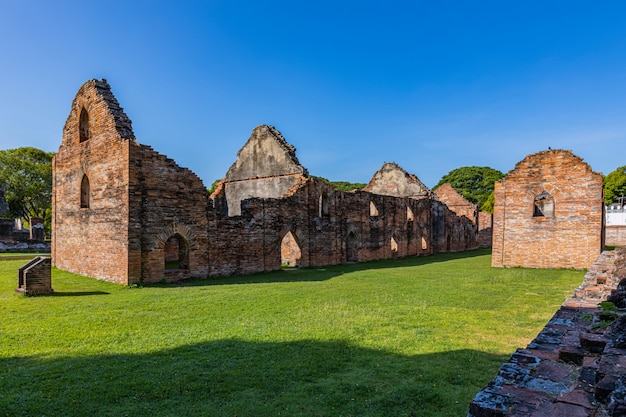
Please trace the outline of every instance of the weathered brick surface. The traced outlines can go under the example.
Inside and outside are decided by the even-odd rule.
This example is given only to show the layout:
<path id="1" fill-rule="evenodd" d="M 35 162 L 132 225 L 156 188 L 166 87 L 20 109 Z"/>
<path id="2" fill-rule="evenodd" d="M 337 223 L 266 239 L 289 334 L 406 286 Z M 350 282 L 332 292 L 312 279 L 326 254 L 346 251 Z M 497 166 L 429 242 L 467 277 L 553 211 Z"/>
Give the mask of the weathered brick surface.
<path id="1" fill-rule="evenodd" d="M 398 165 L 394 163 L 384 163 L 382 167 L 375 173 L 370 181 L 363 191 L 365 191 L 376 194 L 400 197 L 408 197 L 416 199 L 428 198 L 432 197 L 432 193 L 414 174 L 410 174 Z"/>
<path id="2" fill-rule="evenodd" d="M 478 225 L 478 245 L 481 247 L 492 247 L 493 218 L 493 216 L 491 213 L 480 211 L 478 218 L 479 218 Z"/>
<path id="3" fill-rule="evenodd" d="M 437 198 L 442 202 L 452 211 L 459 216 L 464 216 L 475 224 L 478 224 L 478 207 L 464 198 L 461 194 L 448 183 L 445 183 L 436 189 L 434 192 Z"/>
<path id="4" fill-rule="evenodd" d="M 129 249 L 129 200 L 130 148 L 137 145 L 128 119 L 111 93 L 105 80 L 92 80 L 82 85 L 74 100 L 64 130 L 62 143 L 53 161 L 53 228 L 52 255 L 54 267 L 102 279 L 127 284 L 132 274 L 138 275 L 136 271 L 129 273 L 128 267 Z M 79 119 L 82 109 L 88 110 L 90 138 L 80 143 Z M 81 209 L 81 182 L 84 175 L 88 178 L 90 186 L 90 206 Z"/>
<path id="5" fill-rule="evenodd" d="M 544 268 L 585 268 L 590 266 L 602 251 L 603 206 L 602 175 L 592 171 L 589 165 L 570 151 L 558 150 L 550 150 L 527 156 L 503 179 L 495 184 L 495 202 L 494 209 L 492 266 L 518 266 Z M 547 215 L 535 216 L 535 199 L 544 192 L 552 196 L 554 211 L 546 210 Z"/>
<path id="6" fill-rule="evenodd" d="M 605 226 L 605 244 L 611 246 L 626 246 L 626 226 Z"/>

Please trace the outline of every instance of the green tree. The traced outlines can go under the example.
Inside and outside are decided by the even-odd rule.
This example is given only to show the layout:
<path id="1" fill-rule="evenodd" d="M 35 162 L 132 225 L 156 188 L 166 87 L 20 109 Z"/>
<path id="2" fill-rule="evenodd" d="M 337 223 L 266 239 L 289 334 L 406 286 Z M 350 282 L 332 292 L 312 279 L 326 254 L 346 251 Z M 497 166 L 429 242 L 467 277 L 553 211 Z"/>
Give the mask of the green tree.
<path id="1" fill-rule="evenodd" d="M 30 147 L 17 148 L 19 149 L 0 150 L 0 185 L 5 187 L 5 199 L 9 207 L 9 215 L 26 219 L 32 216 L 43 218 L 48 230 L 50 226 L 51 217 L 52 183 L 52 159 L 55 154 Z"/>
<path id="2" fill-rule="evenodd" d="M 339 191 L 350 192 L 356 190 L 362 190 L 368 184 L 362 183 L 354 183 L 343 181 L 331 181 L 323 177 L 317 176 L 313 176 L 311 177 L 316 178 L 332 186 L 335 190 Z"/>
<path id="3" fill-rule="evenodd" d="M 504 173 L 489 167 L 468 166 L 455 169 L 443 176 L 433 190 L 446 183 L 450 183 L 464 198 L 480 207 L 481 210 L 493 212 L 493 197 L 494 183 L 504 177 Z"/>
<path id="4" fill-rule="evenodd" d="M 621 166 L 607 175 L 603 178 L 604 200 L 605 204 L 610 204 L 615 201 L 618 197 L 626 196 L 626 166 Z"/>

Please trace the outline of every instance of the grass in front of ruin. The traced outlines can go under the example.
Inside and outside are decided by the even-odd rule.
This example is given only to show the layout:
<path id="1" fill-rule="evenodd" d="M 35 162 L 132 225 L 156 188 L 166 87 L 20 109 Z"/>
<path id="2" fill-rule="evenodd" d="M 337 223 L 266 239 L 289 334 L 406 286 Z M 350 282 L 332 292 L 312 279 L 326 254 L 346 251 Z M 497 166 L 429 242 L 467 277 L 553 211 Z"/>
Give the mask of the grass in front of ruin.
<path id="1" fill-rule="evenodd" d="M 165 284 L 133 289 L 54 270 L 52 296 L 28 297 L 15 294 L 17 270 L 25 261 L 0 261 L 0 416 L 180 416 L 465 416 L 471 398 L 493 378 L 499 367 L 517 347 L 524 347 L 542 328 L 561 304 L 583 280 L 583 271 L 560 270 L 492 269 L 489 251 L 482 250 L 462 253 L 277 272 L 250 276 L 188 282 L 181 286 Z"/>

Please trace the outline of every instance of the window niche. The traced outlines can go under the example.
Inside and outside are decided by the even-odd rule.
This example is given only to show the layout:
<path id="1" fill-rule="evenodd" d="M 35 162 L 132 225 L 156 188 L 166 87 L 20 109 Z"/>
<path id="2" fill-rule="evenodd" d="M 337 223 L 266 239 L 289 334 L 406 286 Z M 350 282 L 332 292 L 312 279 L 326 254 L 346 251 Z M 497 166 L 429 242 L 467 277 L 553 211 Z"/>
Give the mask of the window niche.
<path id="1" fill-rule="evenodd" d="M 533 217 L 554 217 L 555 209 L 555 204 L 554 197 L 546 191 L 543 191 L 535 197 L 534 202 Z"/>
<path id="2" fill-rule="evenodd" d="M 87 141 L 90 137 L 89 120 L 89 116 L 87 110 L 83 107 L 81 110 L 79 118 L 79 142 L 81 143 Z"/>
<path id="3" fill-rule="evenodd" d="M 414 220 L 414 214 L 412 210 L 408 205 L 407 208 L 407 222 L 413 222 Z"/>
<path id="4" fill-rule="evenodd" d="M 319 216 L 322 217 L 329 217 L 329 205 L 328 196 L 325 192 L 323 193 L 322 193 L 319 199 Z"/>
<path id="5" fill-rule="evenodd" d="M 87 175 L 83 175 L 81 182 L 80 193 L 80 208 L 90 208 L 90 186 L 89 181 Z"/>
<path id="6" fill-rule="evenodd" d="M 377 217 L 379 216 L 379 212 L 377 207 L 375 203 L 372 201 L 370 201 L 370 217 Z"/>

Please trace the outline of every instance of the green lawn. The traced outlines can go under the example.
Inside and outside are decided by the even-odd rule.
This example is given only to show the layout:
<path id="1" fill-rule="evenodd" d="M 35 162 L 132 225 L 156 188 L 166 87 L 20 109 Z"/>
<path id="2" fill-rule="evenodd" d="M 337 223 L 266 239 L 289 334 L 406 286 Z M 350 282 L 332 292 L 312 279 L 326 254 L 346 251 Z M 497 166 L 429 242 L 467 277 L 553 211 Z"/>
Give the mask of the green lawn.
<path id="1" fill-rule="evenodd" d="M 480 251 L 310 269 L 291 270 L 243 277 L 194 281 L 183 286 L 159 285 L 138 288 L 124 287 L 54 270 L 52 296 L 28 297 L 15 294 L 17 270 L 25 261 L 0 261 L 0 416 L 408 416 L 465 416 L 472 397 L 491 380 L 516 347 L 524 347 L 541 329 L 563 301 L 581 283 L 584 272 L 567 270 L 491 269 L 489 251 Z"/>

